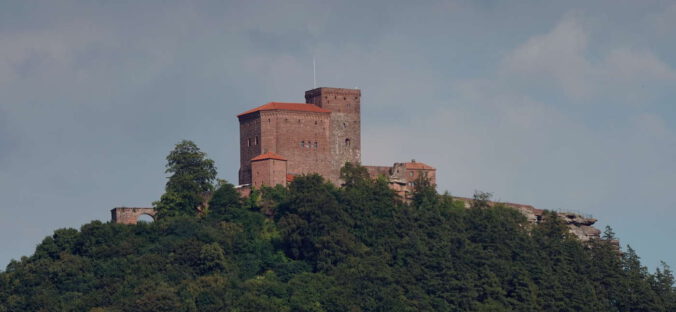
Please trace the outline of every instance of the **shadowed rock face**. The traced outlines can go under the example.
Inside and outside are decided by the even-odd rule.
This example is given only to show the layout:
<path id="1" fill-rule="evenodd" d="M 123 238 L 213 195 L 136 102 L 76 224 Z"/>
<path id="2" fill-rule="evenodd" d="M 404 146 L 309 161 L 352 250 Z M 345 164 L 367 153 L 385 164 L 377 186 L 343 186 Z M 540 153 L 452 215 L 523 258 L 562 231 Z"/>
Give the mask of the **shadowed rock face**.
<path id="1" fill-rule="evenodd" d="M 601 231 L 593 226 L 598 220 L 594 218 L 588 218 L 576 213 L 562 212 L 557 214 L 567 225 L 570 232 L 583 242 L 587 242 L 591 240 L 600 238 Z M 490 207 L 499 204 L 500 204 L 517 210 L 524 215 L 531 224 L 539 224 L 543 219 L 544 210 L 536 208 L 530 205 L 512 203 L 504 202 L 500 203 L 496 202 L 489 202 Z M 471 208 L 471 204 L 474 199 L 461 197 L 454 197 L 455 200 L 463 201 L 466 208 Z"/>

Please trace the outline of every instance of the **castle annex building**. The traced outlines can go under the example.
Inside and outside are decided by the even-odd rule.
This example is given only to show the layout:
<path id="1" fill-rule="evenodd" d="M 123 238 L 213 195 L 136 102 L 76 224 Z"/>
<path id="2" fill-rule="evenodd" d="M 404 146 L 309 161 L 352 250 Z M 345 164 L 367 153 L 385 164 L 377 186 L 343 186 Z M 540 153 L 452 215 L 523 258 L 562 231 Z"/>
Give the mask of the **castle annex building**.
<path id="1" fill-rule="evenodd" d="M 339 185 L 340 170 L 346 162 L 361 163 L 361 91 L 357 89 L 329 88 L 324 87 L 305 91 L 305 103 L 292 103 L 270 102 L 237 115 L 240 125 L 240 157 L 239 184 L 243 187 L 273 186 L 278 184 L 285 185 L 297 175 L 317 173 L 333 183 Z M 366 166 L 372 176 L 384 175 L 389 178 L 393 188 L 404 195 L 412 190 L 413 183 L 419 177 L 424 175 L 434 183 L 436 169 L 422 163 L 412 162 L 408 163 L 398 163 L 393 166 Z"/>

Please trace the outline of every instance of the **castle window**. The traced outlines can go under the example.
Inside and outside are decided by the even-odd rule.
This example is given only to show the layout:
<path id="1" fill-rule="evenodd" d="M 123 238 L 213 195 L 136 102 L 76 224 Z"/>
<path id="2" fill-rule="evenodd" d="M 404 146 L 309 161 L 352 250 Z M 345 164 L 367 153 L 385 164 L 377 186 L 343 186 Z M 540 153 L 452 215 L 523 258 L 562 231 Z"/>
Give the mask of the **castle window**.
<path id="1" fill-rule="evenodd" d="M 314 122 L 316 126 L 318 123 L 317 121 Z"/>
<path id="2" fill-rule="evenodd" d="M 346 100 L 346 97 L 344 97 L 344 100 Z"/>
<path id="3" fill-rule="evenodd" d="M 301 122 L 301 120 L 299 118 L 298 121 L 299 125 Z"/>
<path id="4" fill-rule="evenodd" d="M 251 140 L 249 137 L 247 140 L 247 146 L 251 146 Z"/>
<path id="5" fill-rule="evenodd" d="M 347 126 L 347 125 L 344 121 L 343 126 L 345 129 Z"/>
<path id="6" fill-rule="evenodd" d="M 254 145 L 258 145 L 258 140 L 259 140 L 258 136 L 256 136 L 254 141 Z"/>
<path id="7" fill-rule="evenodd" d="M 348 138 L 346 139 L 345 140 L 345 146 L 349 147 L 351 144 L 351 142 L 349 138 Z"/>
<path id="8" fill-rule="evenodd" d="M 318 142 L 315 141 L 314 144 L 314 148 L 315 150 L 318 149 Z"/>
<path id="9" fill-rule="evenodd" d="M 312 147 L 311 146 L 311 141 L 307 141 L 307 143 L 305 147 L 308 148 Z"/>
<path id="10" fill-rule="evenodd" d="M 305 145 L 305 141 L 301 141 L 300 143 L 300 147 L 304 147 Z"/>

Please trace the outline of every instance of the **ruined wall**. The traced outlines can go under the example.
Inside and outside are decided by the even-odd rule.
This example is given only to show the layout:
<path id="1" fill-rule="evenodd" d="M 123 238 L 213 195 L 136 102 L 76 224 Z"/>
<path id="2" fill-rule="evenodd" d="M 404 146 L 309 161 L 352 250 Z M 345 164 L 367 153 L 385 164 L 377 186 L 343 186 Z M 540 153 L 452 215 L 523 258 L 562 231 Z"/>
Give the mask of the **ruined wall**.
<path id="1" fill-rule="evenodd" d="M 423 163 L 417 162 L 415 160 L 405 163 L 395 163 L 392 169 L 392 178 L 397 180 L 406 182 L 409 186 L 413 186 L 413 184 L 418 178 L 424 177 L 428 179 L 432 185 L 436 185 L 436 169 L 430 166 Z"/>
<path id="2" fill-rule="evenodd" d="M 432 185 L 436 185 L 436 169 L 428 165 L 414 161 L 403 163 L 395 163 L 392 167 L 384 166 L 365 166 L 369 174 L 372 178 L 376 178 L 379 176 L 385 176 L 389 182 L 389 187 L 405 200 L 411 199 L 415 186 L 415 181 L 421 177 L 426 177 Z"/>
<path id="3" fill-rule="evenodd" d="M 388 178 L 391 176 L 392 172 L 391 173 L 392 167 L 390 166 L 363 166 L 367 171 L 368 172 L 370 177 L 375 178 L 379 177 L 380 176 L 384 176 Z"/>
<path id="4" fill-rule="evenodd" d="M 330 150 L 331 154 L 329 172 L 325 177 L 336 184 L 340 184 L 339 177 L 341 168 L 346 162 L 361 163 L 361 130 L 360 105 L 361 91 L 357 89 L 329 88 L 322 87 L 311 90 L 305 92 L 306 103 L 310 103 L 331 111 L 330 120 Z"/>
<path id="5" fill-rule="evenodd" d="M 136 224 L 138 218 L 142 215 L 148 215 L 154 218 L 156 212 L 154 208 L 130 207 L 118 207 L 111 210 L 111 220 L 113 223 L 128 224 Z"/>

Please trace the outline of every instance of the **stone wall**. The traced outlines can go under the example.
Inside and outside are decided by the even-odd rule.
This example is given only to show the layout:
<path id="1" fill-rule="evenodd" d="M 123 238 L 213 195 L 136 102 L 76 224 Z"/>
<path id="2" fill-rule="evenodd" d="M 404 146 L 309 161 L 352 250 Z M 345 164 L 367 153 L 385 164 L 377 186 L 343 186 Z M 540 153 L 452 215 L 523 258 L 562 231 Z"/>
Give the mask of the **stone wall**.
<path id="1" fill-rule="evenodd" d="M 360 105 L 361 91 L 357 89 L 329 88 L 322 87 L 311 90 L 305 92 L 306 103 L 310 103 L 331 111 L 330 118 L 330 123 L 329 140 L 331 156 L 329 166 L 329 173 L 325 176 L 329 181 L 339 185 L 340 170 L 346 162 L 357 163 L 361 163 L 361 130 Z"/>
<path id="2" fill-rule="evenodd" d="M 249 115 L 239 117 L 240 127 L 240 159 L 239 184 L 251 184 L 251 172 L 250 159 L 261 154 L 261 146 L 260 142 L 261 138 L 261 124 L 260 111 Z"/>
<path id="3" fill-rule="evenodd" d="M 411 162 L 397 163 L 390 167 L 386 166 L 365 166 L 369 174 L 373 178 L 378 178 L 379 176 L 383 176 L 388 179 L 390 188 L 396 192 L 401 197 L 405 200 L 411 200 L 415 186 L 415 181 L 421 177 L 427 178 L 432 185 L 436 185 L 436 169 L 428 165 L 412 160 Z"/>
<path id="4" fill-rule="evenodd" d="M 154 208 L 136 207 L 118 207 L 111 210 L 111 222 L 115 223 L 126 224 L 136 224 L 138 219 L 142 215 L 148 215 L 154 218 L 156 212 Z"/>
<path id="5" fill-rule="evenodd" d="M 278 154 L 287 159 L 287 170 L 289 174 L 296 175 L 314 173 L 327 177 L 330 165 L 329 161 L 330 155 L 329 136 L 330 126 L 329 113 L 278 110 L 261 112 L 262 128 L 262 153 L 272 152 Z"/>
<path id="6" fill-rule="evenodd" d="M 273 159 L 264 159 L 264 160 L 251 161 L 252 175 L 252 186 L 258 188 L 262 186 L 274 186 L 278 184 L 286 187 L 287 164 L 287 160 Z"/>

